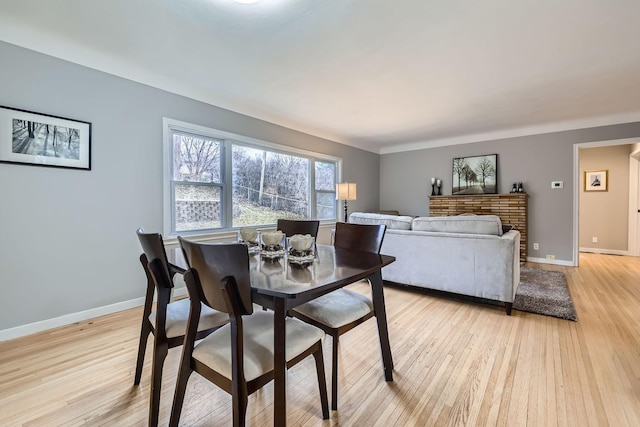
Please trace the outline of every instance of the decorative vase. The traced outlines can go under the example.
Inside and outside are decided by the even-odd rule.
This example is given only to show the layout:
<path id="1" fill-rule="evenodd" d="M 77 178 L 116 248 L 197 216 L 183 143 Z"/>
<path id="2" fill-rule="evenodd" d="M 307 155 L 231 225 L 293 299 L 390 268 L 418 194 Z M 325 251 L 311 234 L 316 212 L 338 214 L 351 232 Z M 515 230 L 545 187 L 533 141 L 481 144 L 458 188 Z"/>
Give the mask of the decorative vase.
<path id="1" fill-rule="evenodd" d="M 260 238 L 260 233 L 258 230 L 250 228 L 243 228 L 238 231 L 238 236 L 237 238 L 238 242 L 247 246 L 249 254 L 252 255 L 260 252 L 260 246 L 259 242 Z"/>
<path id="2" fill-rule="evenodd" d="M 261 254 L 263 258 L 269 259 L 273 259 L 278 258 L 284 255 L 284 238 L 285 236 L 283 232 L 278 230 L 274 232 L 265 232 L 261 233 L 262 247 Z"/>
<path id="3" fill-rule="evenodd" d="M 239 230 L 239 233 L 242 241 L 254 243 L 257 242 L 258 235 L 258 231 L 254 229 L 250 228 L 243 228 Z"/>
<path id="4" fill-rule="evenodd" d="M 315 257 L 314 244 L 314 237 L 308 234 L 304 235 L 296 234 L 287 238 L 288 256 L 289 263 L 300 265 L 307 265 L 313 262 Z"/>
<path id="5" fill-rule="evenodd" d="M 309 234 L 303 235 L 299 234 L 295 234 L 289 238 L 289 246 L 294 250 L 299 252 L 308 250 L 313 244 L 314 238 Z"/>

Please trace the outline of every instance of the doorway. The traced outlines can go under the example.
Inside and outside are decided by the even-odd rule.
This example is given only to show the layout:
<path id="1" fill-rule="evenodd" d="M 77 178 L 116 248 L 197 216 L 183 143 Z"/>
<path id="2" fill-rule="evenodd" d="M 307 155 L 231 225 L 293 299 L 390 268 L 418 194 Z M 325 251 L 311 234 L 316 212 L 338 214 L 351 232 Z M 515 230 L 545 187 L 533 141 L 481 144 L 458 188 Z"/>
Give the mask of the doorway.
<path id="1" fill-rule="evenodd" d="M 581 216 L 580 215 L 580 202 L 583 195 L 582 189 L 580 185 L 582 178 L 582 174 L 580 158 L 580 151 L 583 149 L 622 145 L 636 146 L 629 149 L 629 172 L 628 181 L 629 185 L 628 198 L 628 219 L 627 242 L 627 250 L 621 251 L 611 250 L 599 252 L 623 255 L 629 255 L 638 256 L 640 249 L 639 239 L 640 227 L 638 223 L 640 216 L 638 212 L 640 197 L 640 186 L 639 182 L 640 178 L 640 138 L 629 138 L 627 139 L 613 140 L 574 144 L 574 185 L 573 200 L 574 204 L 573 241 L 574 245 L 573 256 L 575 267 L 579 264 Z"/>

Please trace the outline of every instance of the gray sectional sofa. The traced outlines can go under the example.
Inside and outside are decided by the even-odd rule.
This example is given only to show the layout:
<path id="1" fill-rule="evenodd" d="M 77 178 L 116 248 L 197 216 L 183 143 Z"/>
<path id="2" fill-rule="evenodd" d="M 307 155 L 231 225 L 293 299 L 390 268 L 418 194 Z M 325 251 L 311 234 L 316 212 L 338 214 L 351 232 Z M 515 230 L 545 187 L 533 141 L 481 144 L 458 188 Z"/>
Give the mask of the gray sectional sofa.
<path id="1" fill-rule="evenodd" d="M 364 224 L 386 224 L 387 229 L 380 253 L 396 256 L 396 261 L 382 269 L 383 280 L 407 285 L 444 291 L 503 302 L 509 316 L 520 279 L 520 233 L 515 230 L 504 231 L 500 219 L 494 215 L 467 215 L 443 217 L 417 217 L 354 212 L 349 216 L 349 222 Z"/>

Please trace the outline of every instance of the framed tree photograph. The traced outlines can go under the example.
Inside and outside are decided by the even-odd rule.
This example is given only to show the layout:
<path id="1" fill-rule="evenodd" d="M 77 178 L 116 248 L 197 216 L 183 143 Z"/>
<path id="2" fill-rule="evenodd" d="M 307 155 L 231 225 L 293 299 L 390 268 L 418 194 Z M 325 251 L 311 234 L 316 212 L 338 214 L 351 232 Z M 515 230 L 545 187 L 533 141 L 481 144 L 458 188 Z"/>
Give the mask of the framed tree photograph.
<path id="1" fill-rule="evenodd" d="M 584 192 L 604 192 L 608 191 L 608 170 L 593 170 L 591 171 L 584 171 Z"/>
<path id="2" fill-rule="evenodd" d="M 56 116 L 0 106 L 0 162 L 6 163 L 91 170 L 91 123 Z"/>
<path id="3" fill-rule="evenodd" d="M 497 194 L 497 154 L 454 158 L 452 168 L 452 195 L 494 194 Z"/>

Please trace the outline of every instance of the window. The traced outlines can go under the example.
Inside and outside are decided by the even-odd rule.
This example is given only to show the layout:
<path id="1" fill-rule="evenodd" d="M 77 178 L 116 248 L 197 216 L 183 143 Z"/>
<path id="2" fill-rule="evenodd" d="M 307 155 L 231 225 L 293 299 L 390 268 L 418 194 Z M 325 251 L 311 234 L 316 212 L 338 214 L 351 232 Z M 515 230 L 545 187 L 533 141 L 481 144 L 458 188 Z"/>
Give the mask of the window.
<path id="1" fill-rule="evenodd" d="M 232 151 L 233 212 L 232 217 L 232 226 L 236 227 L 275 223 L 278 218 L 295 219 L 304 219 L 313 217 L 309 204 L 310 194 L 309 189 L 310 175 L 309 171 L 310 159 L 295 155 L 279 153 L 264 149 L 259 149 L 233 144 Z"/>
<path id="2" fill-rule="evenodd" d="M 275 224 L 278 218 L 336 220 L 335 184 L 338 180 L 340 159 L 328 156 L 269 143 L 164 118 L 165 144 L 165 234 L 218 231 L 247 226 L 263 226 Z"/>
<path id="3" fill-rule="evenodd" d="M 336 214 L 336 193 L 335 195 L 337 170 L 335 162 L 331 162 L 315 161 L 315 198 L 317 217 L 321 219 L 330 218 L 335 220 Z"/>
<path id="4" fill-rule="evenodd" d="M 173 130 L 171 134 L 172 163 L 171 196 L 173 203 L 172 232 L 212 229 L 223 227 L 221 214 L 223 188 L 222 181 L 222 157 L 223 141 Z"/>

